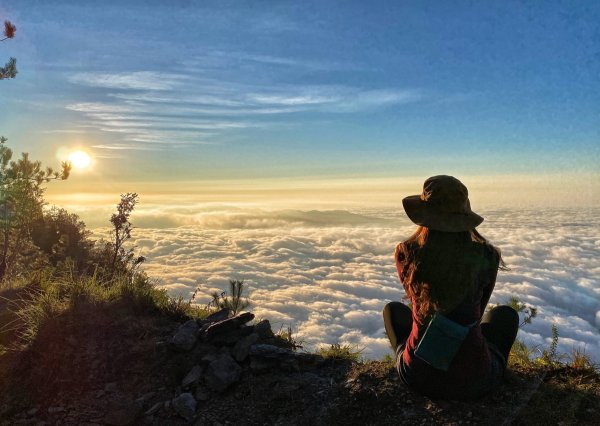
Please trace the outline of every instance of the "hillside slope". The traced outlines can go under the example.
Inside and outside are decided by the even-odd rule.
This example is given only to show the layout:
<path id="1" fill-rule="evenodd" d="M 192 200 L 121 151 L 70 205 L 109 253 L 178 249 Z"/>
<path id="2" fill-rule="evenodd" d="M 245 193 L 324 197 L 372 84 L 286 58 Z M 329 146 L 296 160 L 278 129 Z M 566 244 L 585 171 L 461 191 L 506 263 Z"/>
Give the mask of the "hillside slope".
<path id="1" fill-rule="evenodd" d="M 176 321 L 162 314 L 135 312 L 129 304 L 113 301 L 109 303 L 86 303 L 61 313 L 45 323 L 28 347 L 9 350 L 0 356 L 0 425 L 26 424 L 39 425 L 119 425 L 136 424 L 159 425 L 254 425 L 273 424 L 290 425 L 407 424 L 480 424 L 485 425 L 518 424 L 600 424 L 600 386 L 597 372 L 562 366 L 549 368 L 514 366 L 507 372 L 504 385 L 494 394 L 474 402 L 431 400 L 403 386 L 390 363 L 381 361 L 355 362 L 294 351 L 290 340 L 273 334 L 267 320 L 252 323 L 253 315 L 248 312 L 229 319 L 223 310 L 203 320 Z M 3 292 L 4 303 L 0 308 L 6 310 L 8 293 Z"/>

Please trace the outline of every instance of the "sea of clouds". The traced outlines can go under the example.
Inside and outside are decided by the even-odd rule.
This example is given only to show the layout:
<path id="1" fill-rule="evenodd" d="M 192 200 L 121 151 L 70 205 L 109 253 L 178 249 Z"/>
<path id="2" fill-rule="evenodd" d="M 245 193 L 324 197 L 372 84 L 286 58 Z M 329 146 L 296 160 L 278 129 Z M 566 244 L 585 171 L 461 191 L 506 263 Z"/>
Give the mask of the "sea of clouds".
<path id="1" fill-rule="evenodd" d="M 242 279 L 247 284 L 251 310 L 260 318 L 268 318 L 276 331 L 289 325 L 308 351 L 321 345 L 335 343 L 349 344 L 361 349 L 364 358 L 377 359 L 391 351 L 384 331 L 381 312 L 386 302 L 403 299 L 404 293 L 396 274 L 393 258 L 394 246 L 413 232 L 415 226 L 406 219 L 403 212 L 388 210 L 274 211 L 213 206 L 206 210 L 142 211 L 133 214 L 135 253 L 148 257 L 144 269 L 173 295 L 180 295 L 187 299 L 198 288 L 196 302 L 202 304 L 209 302 L 211 292 L 227 290 L 229 279 Z M 522 326 L 518 337 L 540 350 L 548 347 L 551 337 L 551 325 L 556 324 L 559 332 L 558 351 L 569 354 L 575 348 L 584 350 L 600 363 L 600 208 L 574 209 L 490 210 L 480 212 L 487 219 L 478 229 L 501 250 L 510 271 L 500 271 L 490 303 L 503 304 L 513 295 L 539 311 L 532 323 Z"/>

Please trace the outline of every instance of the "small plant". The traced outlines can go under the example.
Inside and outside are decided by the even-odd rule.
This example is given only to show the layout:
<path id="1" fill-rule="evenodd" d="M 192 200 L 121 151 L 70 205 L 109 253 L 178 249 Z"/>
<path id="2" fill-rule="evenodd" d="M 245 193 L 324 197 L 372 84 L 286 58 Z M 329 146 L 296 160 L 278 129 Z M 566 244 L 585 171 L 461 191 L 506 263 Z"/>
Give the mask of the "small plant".
<path id="1" fill-rule="evenodd" d="M 547 349 L 543 350 L 541 356 L 536 361 L 542 364 L 550 366 L 555 365 L 559 363 L 561 357 L 557 356 L 557 348 L 559 335 L 557 326 L 553 323 L 551 327 L 551 332 L 552 336 L 550 345 Z"/>
<path id="2" fill-rule="evenodd" d="M 298 335 L 296 330 L 296 336 L 293 335 L 292 327 L 289 324 L 286 329 L 283 329 L 283 323 L 279 330 L 275 336 L 284 341 L 289 348 L 293 350 L 302 349 L 304 341 L 298 339 Z"/>
<path id="3" fill-rule="evenodd" d="M 597 366 L 592 363 L 588 355 L 581 348 L 573 348 L 571 355 L 561 354 L 557 353 L 558 345 L 559 333 L 557 325 L 552 323 L 551 330 L 551 341 L 548 348 L 541 350 L 538 345 L 532 348 L 527 346 L 521 339 L 516 339 L 511 349 L 509 359 L 510 363 L 526 365 L 537 364 L 546 367 L 554 367 L 565 364 L 565 358 L 571 358 L 567 365 L 576 369 L 596 371 Z M 530 324 L 537 314 L 537 309 L 520 302 L 518 298 L 513 296 L 509 299 L 508 304 L 519 313 L 524 313 L 525 317 L 519 326 L 520 328 L 526 324 Z"/>
<path id="4" fill-rule="evenodd" d="M 597 366 L 593 363 L 588 355 L 583 348 L 579 347 L 573 347 L 570 355 L 568 365 L 577 370 L 584 371 L 592 371 L 596 370 Z"/>
<path id="5" fill-rule="evenodd" d="M 537 317 L 537 308 L 533 307 L 534 306 L 527 305 L 521 302 L 517 297 L 513 296 L 508 300 L 508 305 L 514 309 L 519 313 L 524 313 L 524 319 L 519 326 L 520 328 L 526 324 L 530 324 L 533 318 Z"/>
<path id="6" fill-rule="evenodd" d="M 510 351 L 509 360 L 512 363 L 527 365 L 531 363 L 536 357 L 535 356 L 536 348 L 529 348 L 521 339 L 517 338 L 513 344 Z M 524 314 L 524 319 L 519 325 L 520 328 L 527 324 L 531 324 L 532 320 L 537 316 L 537 308 L 522 303 L 516 296 L 511 296 L 507 303 L 507 304 L 519 313 Z"/>
<path id="7" fill-rule="evenodd" d="M 346 360 L 355 362 L 359 362 L 361 359 L 361 354 L 364 348 L 358 350 L 358 346 L 352 346 L 348 344 L 342 344 L 337 343 L 331 344 L 328 348 L 327 346 L 321 347 L 317 350 L 317 354 L 321 355 L 323 358 L 335 360 Z"/>
<path id="8" fill-rule="evenodd" d="M 116 271 L 116 264 L 119 259 L 128 264 L 133 255 L 133 249 L 125 250 L 123 246 L 125 242 L 131 238 L 132 225 L 129 221 L 130 216 L 134 209 L 138 201 L 138 193 L 129 193 L 125 194 L 121 194 L 121 200 L 117 205 L 117 212 L 112 214 L 110 221 L 113 226 L 114 235 L 112 259 L 111 262 L 111 279 Z M 144 261 L 144 257 L 140 257 L 136 265 Z"/>
<path id="9" fill-rule="evenodd" d="M 234 316 L 250 304 L 249 300 L 246 298 L 242 298 L 242 294 L 244 289 L 244 280 L 230 280 L 230 295 L 227 295 L 226 290 L 220 293 L 216 292 L 211 293 L 212 300 L 208 303 L 207 308 L 209 309 L 213 308 L 220 309 L 226 308 L 230 310 L 232 316 Z"/>
<path id="10" fill-rule="evenodd" d="M 61 298 L 56 290 L 52 291 L 46 291 L 39 289 L 27 290 L 27 295 L 16 302 L 17 306 L 15 313 L 19 318 L 19 324 L 22 326 L 16 328 L 16 336 L 19 343 L 25 346 L 30 345 L 35 339 L 42 326 L 56 318 L 66 307 L 65 301 Z"/>
<path id="11" fill-rule="evenodd" d="M 385 354 L 381 360 L 381 362 L 387 365 L 391 368 L 394 368 L 395 366 L 395 361 L 394 357 L 391 354 L 387 353 L 389 354 Z"/>
<path id="12" fill-rule="evenodd" d="M 177 320 L 183 320 L 191 318 L 200 319 L 206 318 L 210 313 L 209 309 L 200 306 L 194 303 L 196 296 L 201 290 L 198 286 L 188 300 L 181 296 L 170 297 L 165 295 L 164 301 L 161 305 L 161 311 L 170 317 Z"/>
<path id="13" fill-rule="evenodd" d="M 509 363 L 513 364 L 529 365 L 534 357 L 535 350 L 529 347 L 520 339 L 516 339 L 511 349 L 509 357 Z"/>

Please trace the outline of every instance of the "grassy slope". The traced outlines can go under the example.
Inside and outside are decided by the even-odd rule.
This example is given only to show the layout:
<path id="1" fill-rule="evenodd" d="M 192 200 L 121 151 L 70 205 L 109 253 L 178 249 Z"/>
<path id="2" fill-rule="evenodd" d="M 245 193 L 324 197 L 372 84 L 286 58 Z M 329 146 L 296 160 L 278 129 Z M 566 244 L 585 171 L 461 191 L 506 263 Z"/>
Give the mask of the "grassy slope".
<path id="1" fill-rule="evenodd" d="M 14 415 L 38 406 L 42 412 L 55 405 L 75 407 L 66 421 L 74 423 L 107 409 L 103 404 L 108 397 L 96 398 L 104 383 L 119 382 L 131 398 L 158 388 L 175 389 L 190 365 L 184 354 L 175 356 L 158 350 L 158 344 L 171 336 L 178 322 L 192 314 L 200 314 L 184 302 L 169 299 L 145 280 L 117 283 L 111 289 L 100 286 L 89 279 L 64 285 L 59 279 L 39 278 L 0 292 L 1 345 L 8 348 L 0 357 L 0 417 Z M 600 424 L 600 384 L 598 372 L 583 363 L 578 368 L 564 364 L 527 362 L 514 364 L 507 373 L 505 384 L 494 394 L 475 402 L 436 401 L 419 395 L 401 385 L 390 361 L 356 362 L 347 362 L 342 379 L 336 376 L 337 385 L 326 422 L 333 424 L 467 424 Z M 240 385 L 235 394 L 222 395 L 222 400 L 231 400 L 234 407 L 222 411 L 230 422 L 249 411 L 251 400 L 234 396 L 253 391 Z M 253 405 L 257 418 L 270 419 L 274 410 L 296 419 L 291 411 L 296 401 L 277 400 L 282 410 L 266 403 L 263 408 Z M 252 386 L 261 387 L 262 378 L 258 377 Z M 345 351 L 341 358 L 351 357 L 351 351 Z M 223 401 L 210 400 L 216 407 Z M 334 357 L 335 353 L 322 353 Z"/>

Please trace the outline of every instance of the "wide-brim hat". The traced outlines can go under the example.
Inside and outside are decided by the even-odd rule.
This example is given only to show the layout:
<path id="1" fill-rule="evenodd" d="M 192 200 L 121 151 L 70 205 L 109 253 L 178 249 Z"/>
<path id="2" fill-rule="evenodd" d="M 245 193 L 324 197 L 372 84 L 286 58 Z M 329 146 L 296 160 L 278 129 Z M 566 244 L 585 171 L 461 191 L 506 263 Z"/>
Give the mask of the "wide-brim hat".
<path id="1" fill-rule="evenodd" d="M 424 226 L 434 230 L 449 232 L 461 232 L 476 228 L 485 219 L 471 210 L 467 187 L 454 176 L 440 175 L 428 178 L 424 183 L 422 194 L 409 196 L 402 200 L 404 209 L 411 221 L 418 225 Z"/>

